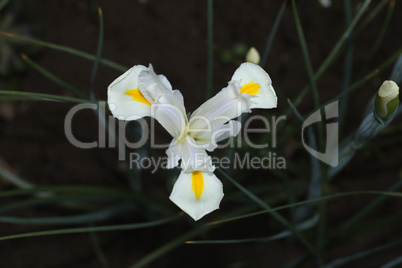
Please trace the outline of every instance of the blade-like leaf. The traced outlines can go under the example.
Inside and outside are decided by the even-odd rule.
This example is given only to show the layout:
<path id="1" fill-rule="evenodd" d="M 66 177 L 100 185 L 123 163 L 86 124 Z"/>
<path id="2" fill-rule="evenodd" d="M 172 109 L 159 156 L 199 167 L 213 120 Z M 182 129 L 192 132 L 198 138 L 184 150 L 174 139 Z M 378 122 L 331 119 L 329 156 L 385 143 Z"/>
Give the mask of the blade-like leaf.
<path id="1" fill-rule="evenodd" d="M 354 191 L 352 192 L 348 192 L 325 196 L 315 199 L 302 201 L 286 205 L 275 207 L 277 208 L 268 209 L 251 213 L 246 214 L 225 219 L 208 223 L 208 225 L 219 224 L 242 219 L 269 213 L 302 205 L 319 202 L 321 201 L 334 199 L 348 196 L 357 195 L 383 195 L 393 197 L 402 197 L 402 193 L 393 192 L 375 191 Z"/>
<path id="2" fill-rule="evenodd" d="M 4 223 L 19 224 L 42 225 L 59 225 L 78 224 L 82 224 L 98 222 L 106 220 L 134 209 L 133 204 L 120 204 L 119 205 L 110 207 L 94 212 L 77 215 L 65 216 L 56 217 L 30 218 L 22 218 L 14 217 L 0 216 L 0 222 Z"/>
<path id="3" fill-rule="evenodd" d="M 309 242 L 299 230 L 280 215 L 270 208 L 270 206 L 268 205 L 256 196 L 241 185 L 228 175 L 221 169 L 217 170 L 225 177 L 241 191 L 258 205 L 263 208 L 265 209 L 275 218 L 293 233 L 305 246 L 310 252 L 318 258 L 320 259 L 321 258 L 319 253 L 318 252 Z"/>
<path id="4" fill-rule="evenodd" d="M 28 97 L 32 99 L 46 101 L 56 101 L 63 102 L 82 103 L 96 103 L 85 99 L 81 99 L 56 95 L 40 93 L 28 92 L 16 91 L 12 91 L 0 90 L 0 95 L 16 96 L 20 96 L 25 98 Z"/>
<path id="5" fill-rule="evenodd" d="M 398 58 L 398 59 L 395 64 L 393 68 L 392 75 L 391 73 L 390 79 L 394 81 L 396 84 L 400 84 L 402 81 L 402 53 L 401 53 Z"/>
<path id="6" fill-rule="evenodd" d="M 91 74 L 90 83 L 90 98 L 93 102 L 95 100 L 95 96 L 94 89 L 95 80 L 101 56 L 103 41 L 104 24 L 103 21 L 103 13 L 101 8 L 99 6 L 98 10 L 99 22 L 99 36 L 97 49 L 93 66 Z"/>
<path id="7" fill-rule="evenodd" d="M 213 71 L 214 67 L 213 60 L 213 0 L 207 0 L 207 76 L 206 95 L 206 99 L 210 98 L 212 93 L 213 79 Z"/>
<path id="8" fill-rule="evenodd" d="M 21 36 L 20 36 L 16 34 L 4 32 L 0 31 L 0 35 L 1 34 L 8 37 L 13 38 L 31 43 L 35 45 L 46 47 L 53 49 L 71 54 L 79 57 L 93 61 L 95 60 L 96 56 L 90 54 L 76 49 L 51 43 L 34 39 Z M 106 59 L 102 59 L 101 58 L 100 63 L 104 65 L 122 72 L 124 72 L 128 70 L 128 68 L 126 67 Z"/>
<path id="9" fill-rule="evenodd" d="M 282 3 L 281 7 L 277 14 L 274 24 L 275 25 L 273 25 L 266 43 L 263 55 L 261 60 L 260 65 L 263 68 L 265 68 L 272 44 L 276 34 L 279 27 L 279 25 L 282 19 L 287 6 L 287 0 L 284 0 Z"/>
<path id="10" fill-rule="evenodd" d="M 345 257 L 337 259 L 328 264 L 323 267 L 326 268 L 330 268 L 343 267 L 347 264 L 356 260 L 366 257 L 370 255 L 381 251 L 397 245 L 402 244 L 402 240 L 401 240 L 390 243 L 374 248 L 364 251 Z"/>
<path id="11" fill-rule="evenodd" d="M 220 240 L 214 240 L 192 241 L 188 241 L 185 243 L 190 244 L 234 244 L 238 243 L 257 242 L 268 242 L 285 238 L 290 236 L 293 234 L 289 231 L 284 231 L 275 235 L 267 237 L 250 238 L 246 239 L 242 239 Z M 299 230 L 305 230 L 309 229 L 317 224 L 319 217 L 317 214 L 310 219 L 295 226 Z"/>
<path id="12" fill-rule="evenodd" d="M 21 54 L 21 58 L 33 68 L 41 74 L 53 82 L 59 85 L 70 92 L 79 97 L 84 99 L 88 98 L 85 94 L 71 85 L 67 83 L 44 68 L 33 62 L 27 55 L 23 54 Z"/>
<path id="13" fill-rule="evenodd" d="M 20 234 L 13 235 L 0 237 L 0 241 L 3 240 L 7 240 L 21 238 L 43 236 L 55 235 L 68 234 L 72 234 L 94 232 L 117 231 L 127 230 L 140 229 L 148 228 L 164 224 L 178 219 L 182 215 L 175 215 L 175 216 L 148 222 L 118 225 L 88 227 L 70 228 L 66 229 L 52 230 L 36 232 Z"/>

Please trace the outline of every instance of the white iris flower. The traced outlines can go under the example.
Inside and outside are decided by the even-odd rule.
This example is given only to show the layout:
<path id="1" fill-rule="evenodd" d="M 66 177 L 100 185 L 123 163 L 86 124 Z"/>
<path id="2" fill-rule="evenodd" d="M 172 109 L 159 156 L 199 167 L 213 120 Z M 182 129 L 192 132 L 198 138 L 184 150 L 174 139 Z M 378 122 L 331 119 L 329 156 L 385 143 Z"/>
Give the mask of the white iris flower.
<path id="1" fill-rule="evenodd" d="M 113 116 L 122 120 L 134 120 L 148 116 L 155 118 L 167 131 L 174 138 L 166 152 L 168 156 L 168 169 L 179 165 L 180 158 L 182 171 L 173 188 L 170 199 L 178 206 L 195 220 L 200 218 L 218 208 L 224 194 L 222 184 L 218 178 L 213 174 L 214 168 L 206 151 L 212 151 L 216 148 L 219 141 L 238 134 L 242 125 L 237 121 L 231 120 L 244 113 L 249 113 L 254 108 L 274 108 L 277 104 L 277 98 L 270 77 L 261 67 L 252 63 L 243 63 L 235 72 L 227 87 L 223 88 L 220 92 L 200 106 L 189 118 L 187 117 L 182 94 L 177 90 L 173 90 L 168 80 L 162 75 L 157 75 L 153 70 L 152 66 L 147 67 L 139 65 L 133 67 L 113 82 L 108 88 L 108 103 Z"/>

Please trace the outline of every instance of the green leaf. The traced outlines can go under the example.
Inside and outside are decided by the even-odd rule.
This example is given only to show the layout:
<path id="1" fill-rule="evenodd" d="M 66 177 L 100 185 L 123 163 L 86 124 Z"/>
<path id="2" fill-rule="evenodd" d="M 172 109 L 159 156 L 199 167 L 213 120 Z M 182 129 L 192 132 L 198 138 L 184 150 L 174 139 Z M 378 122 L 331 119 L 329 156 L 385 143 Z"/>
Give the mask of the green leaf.
<path id="1" fill-rule="evenodd" d="M 386 195 L 381 195 L 357 213 L 355 213 L 353 217 L 343 224 L 342 228 L 346 229 L 360 221 L 360 220 L 371 212 L 382 203 L 385 201 L 388 196 Z M 387 191 L 390 192 L 396 192 L 402 185 L 402 180 L 400 179 Z"/>
<path id="2" fill-rule="evenodd" d="M 387 268 L 400 267 L 397 265 L 402 264 L 402 256 L 400 257 L 399 257 L 381 266 L 380 268 Z"/>
<path id="3" fill-rule="evenodd" d="M 200 226 L 193 229 L 179 236 L 178 236 L 167 243 L 158 248 L 144 257 L 134 264 L 129 267 L 132 268 L 138 268 L 143 267 L 148 264 L 157 259 L 161 256 L 174 249 L 182 245 L 187 240 L 192 238 L 198 234 L 203 232 L 211 227 L 204 226 Z"/>
<path id="4" fill-rule="evenodd" d="M 56 95 L 40 93 L 29 92 L 15 91 L 0 90 L 0 95 L 16 96 L 20 96 L 26 98 L 26 97 L 37 100 L 48 101 L 71 102 L 74 103 L 96 103 L 85 99 L 81 99 Z"/>
<path id="5" fill-rule="evenodd" d="M 308 191 L 307 200 L 312 200 L 312 199 L 321 197 L 322 193 L 322 183 L 320 166 L 317 158 L 310 154 L 311 176 Z M 296 212 L 295 218 L 296 222 L 306 217 L 311 209 L 311 204 L 307 204 L 307 205 L 300 207 Z M 316 139 L 312 128 L 307 126 L 307 131 L 309 147 L 316 150 L 317 146 Z M 288 102 L 297 119 L 302 123 L 306 120 L 303 117 L 292 103 L 288 98 Z"/>
<path id="6" fill-rule="evenodd" d="M 290 236 L 293 234 L 289 231 L 284 231 L 275 235 L 267 237 L 250 238 L 244 239 L 219 240 L 214 240 L 192 241 L 188 241 L 185 243 L 190 244 L 234 244 L 238 243 L 257 242 L 268 242 L 285 238 Z M 301 230 L 305 230 L 309 229 L 314 226 L 318 223 L 319 217 L 317 214 L 310 219 L 304 222 L 297 225 L 296 224 L 296 228 L 300 231 Z"/>
<path id="7" fill-rule="evenodd" d="M 119 231 L 126 230 L 141 229 L 148 228 L 168 223 L 177 219 L 181 217 L 181 215 L 175 215 L 175 216 L 148 222 L 140 223 L 127 224 L 117 225 L 101 226 L 93 227 L 84 227 L 63 229 L 55 230 L 51 230 L 35 232 L 21 234 L 17 234 L 13 235 L 0 237 L 0 240 L 8 240 L 12 239 L 32 237 L 53 235 L 72 234 L 94 232 Z"/>
<path id="8" fill-rule="evenodd" d="M 90 98 L 93 102 L 95 100 L 95 96 L 94 89 L 95 80 L 101 56 L 103 41 L 104 30 L 103 15 L 102 9 L 98 6 L 99 26 L 99 33 L 98 44 L 94 62 L 91 74 L 90 83 Z"/>
<path id="9" fill-rule="evenodd" d="M 0 35 L 1 34 L 8 37 L 13 38 L 31 43 L 32 44 L 50 48 L 53 49 L 71 54 L 79 57 L 93 61 L 96 59 L 96 56 L 90 54 L 76 49 L 51 43 L 21 36 L 14 34 L 0 31 Z M 102 59 L 101 58 L 100 63 L 104 65 L 122 72 L 124 72 L 128 70 L 128 68 L 126 67 L 106 59 Z"/>
<path id="10" fill-rule="evenodd" d="M 207 76 L 206 95 L 206 99 L 210 98 L 212 94 L 213 78 L 213 68 L 214 70 L 213 55 L 213 0 L 207 0 Z"/>
<path id="11" fill-rule="evenodd" d="M 280 23 L 282 19 L 287 6 L 287 0 L 284 0 L 282 3 L 281 7 L 277 14 L 274 24 L 275 25 L 273 25 L 266 43 L 264 51 L 260 64 L 261 67 L 264 68 L 267 62 L 267 61 L 270 51 L 272 45 Z"/>
<path id="12" fill-rule="evenodd" d="M 371 1 L 372 0 L 366 0 L 361 6 L 358 12 L 352 21 L 349 26 L 344 32 L 341 37 L 337 42 L 324 61 L 315 73 L 314 80 L 317 81 L 339 56 L 342 48 L 344 44 L 348 39 L 348 38 L 352 33 L 356 25 L 366 10 Z M 295 99 L 293 103 L 294 103 L 296 107 L 300 104 L 303 98 L 307 94 L 309 87 L 305 86 L 301 91 Z"/>
<path id="13" fill-rule="evenodd" d="M 339 258 L 324 266 L 324 268 L 330 268 L 343 267 L 347 264 L 354 261 L 368 256 L 381 251 L 397 245 L 402 244 L 402 240 L 401 240 L 390 243 L 374 248 L 364 251 L 345 257 Z"/>
<path id="14" fill-rule="evenodd" d="M 353 56 L 353 39 L 350 35 L 346 41 L 346 50 L 344 58 L 344 73 L 342 83 L 342 87 L 341 91 L 345 91 L 349 87 L 351 79 L 352 74 Z M 344 120 L 348 101 L 349 95 L 345 95 L 339 102 L 339 122 L 342 124 Z M 351 0 L 344 0 L 345 17 L 345 21 L 346 27 L 349 27 L 352 19 Z"/>
<path id="15" fill-rule="evenodd" d="M 392 73 L 390 77 L 390 80 L 394 81 L 396 84 L 400 84 L 402 81 L 402 53 L 401 53 L 398 58 L 393 68 Z"/>
<path id="16" fill-rule="evenodd" d="M 241 191 L 258 205 L 263 208 L 265 209 L 275 218 L 293 233 L 305 246 L 311 253 L 320 259 L 320 255 L 316 249 L 312 246 L 299 230 L 280 215 L 273 210 L 264 202 L 252 193 L 242 186 L 222 170 L 218 169 L 219 172 L 225 177 Z"/>
<path id="17" fill-rule="evenodd" d="M 34 187 L 35 185 L 30 182 L 25 180 L 14 174 L 5 169 L 1 164 L 0 167 L 0 177 L 1 177 L 10 182 L 17 187 L 25 189 Z M 0 195 L 1 197 L 1 192 Z M 1 91 L 0 93 L 1 95 Z"/>
<path id="18" fill-rule="evenodd" d="M 0 11 L 7 5 L 10 0 L 1 0 L 0 3 Z"/>
<path id="19" fill-rule="evenodd" d="M 83 93 L 79 90 L 74 87 L 61 79 L 42 67 L 38 65 L 31 60 L 24 54 L 20 55 L 24 61 L 41 74 L 53 82 L 59 85 L 70 92 L 79 97 L 85 99 L 89 98 Z"/>
<path id="20" fill-rule="evenodd" d="M 335 199 L 348 196 L 357 195 L 383 195 L 393 197 L 402 197 L 402 193 L 393 192 L 377 191 L 354 191 L 352 192 L 348 192 L 331 195 L 321 197 L 315 199 L 302 201 L 286 205 L 276 207 L 276 208 L 267 209 L 260 211 L 255 212 L 228 218 L 221 220 L 208 223 L 210 225 L 219 224 L 238 220 L 256 216 L 273 212 L 294 207 L 311 203 L 322 202 L 320 201 Z"/>
<path id="21" fill-rule="evenodd" d="M 0 216 L 0 222 L 4 223 L 19 224 L 44 225 L 59 225 L 78 224 L 82 224 L 98 222 L 106 220 L 129 211 L 132 211 L 134 208 L 132 204 L 127 203 L 125 204 L 118 204 L 120 205 L 110 207 L 94 212 L 77 215 L 65 216 L 58 217 L 30 218 L 22 218 L 14 217 Z"/>

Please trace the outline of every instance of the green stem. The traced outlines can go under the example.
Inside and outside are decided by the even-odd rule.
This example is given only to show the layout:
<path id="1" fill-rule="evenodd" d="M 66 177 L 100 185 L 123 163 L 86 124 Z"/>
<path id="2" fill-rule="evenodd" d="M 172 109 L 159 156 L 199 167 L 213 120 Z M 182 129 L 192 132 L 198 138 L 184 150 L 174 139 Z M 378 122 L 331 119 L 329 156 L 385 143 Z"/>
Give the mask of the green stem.
<path id="1" fill-rule="evenodd" d="M 93 61 L 95 60 L 96 56 L 76 49 L 51 43 L 38 40 L 21 36 L 14 34 L 0 31 L 0 35 L 1 34 L 8 37 L 17 39 L 31 43 L 37 45 L 50 48 L 53 49 L 71 54 L 79 57 Z M 105 59 L 100 59 L 100 63 L 104 65 L 117 70 L 123 72 L 127 71 L 128 68 L 109 60 Z"/>
<path id="2" fill-rule="evenodd" d="M 75 95 L 84 99 L 88 97 L 83 93 L 79 90 L 71 85 L 65 82 L 61 79 L 42 67 L 32 61 L 29 57 L 24 54 L 21 54 L 21 58 L 26 62 L 33 68 L 41 74 L 53 82 L 59 85 L 65 89 L 69 91 Z"/>
<path id="3" fill-rule="evenodd" d="M 282 3 L 281 7 L 277 15 L 273 26 L 270 32 L 264 51 L 260 65 L 263 69 L 264 68 L 267 62 L 268 57 L 270 52 L 271 47 L 276 34 L 279 27 L 279 25 L 282 19 L 287 6 L 287 0 L 284 0 Z"/>
<path id="4" fill-rule="evenodd" d="M 102 10 L 99 6 L 98 10 L 99 20 L 99 36 L 97 49 L 93 66 L 90 81 L 90 98 L 93 102 L 95 100 L 95 96 L 94 89 L 95 80 L 101 56 L 103 41 L 103 34 L 104 30 L 103 15 Z"/>
<path id="5" fill-rule="evenodd" d="M 256 196 L 241 185 L 228 175 L 222 170 L 218 168 L 218 171 L 241 191 L 257 204 L 264 209 L 271 212 L 268 212 L 293 233 L 295 236 L 299 238 L 299 239 L 309 251 L 319 259 L 321 259 L 321 257 L 317 250 L 313 247 L 310 243 L 297 228 L 290 223 L 284 218 L 279 214 L 273 211 L 270 207 L 270 206 Z"/>
<path id="6" fill-rule="evenodd" d="M 207 0 L 207 72 L 206 99 L 210 98 L 212 94 L 213 78 L 213 25 L 213 0 Z"/>
<path id="7" fill-rule="evenodd" d="M 346 51 L 344 61 L 344 74 L 342 84 L 342 92 L 346 90 L 349 87 L 351 76 L 352 71 L 353 47 L 352 37 L 350 35 L 347 39 L 346 44 Z M 346 111 L 348 99 L 349 95 L 344 95 L 344 96 L 341 100 L 340 98 L 339 109 L 339 122 L 343 125 L 344 118 Z M 345 15 L 346 27 L 348 28 L 350 25 L 352 16 L 351 13 L 351 5 L 350 0 L 344 0 L 345 11 Z"/>
<path id="8" fill-rule="evenodd" d="M 158 248 L 154 251 L 147 255 L 131 266 L 129 267 L 132 268 L 138 268 L 143 267 L 148 264 L 157 259 L 161 256 L 181 245 L 186 241 L 201 233 L 210 228 L 211 227 L 204 226 L 200 226 L 185 233 L 179 236 Z"/>
<path id="9" fill-rule="evenodd" d="M 63 102 L 82 103 L 96 103 L 85 99 L 81 99 L 70 97 L 61 96 L 57 95 L 40 93 L 29 92 L 13 91 L 0 90 L 0 95 L 4 95 L 17 96 L 26 97 L 40 100 L 49 101 L 59 101 Z"/>
<path id="10" fill-rule="evenodd" d="M 23 189 L 27 189 L 35 187 L 35 185 L 30 182 L 23 179 L 19 177 L 5 169 L 1 164 L 0 166 L 0 176 L 10 182 L 14 185 L 18 187 Z M 1 95 L 1 91 L 0 93 Z"/>
<path id="11" fill-rule="evenodd" d="M 299 17 L 295 2 L 295 0 L 292 0 L 292 8 L 298 35 L 301 47 L 304 60 L 307 70 L 310 82 L 310 87 L 312 91 L 314 104 L 315 104 L 315 109 L 319 109 L 320 106 L 318 90 L 316 85 L 316 81 L 313 69 L 311 64 L 307 46 L 303 31 Z M 321 151 L 324 146 L 323 127 L 322 122 L 318 122 L 318 135 L 319 147 Z"/>
<path id="12" fill-rule="evenodd" d="M 118 225 L 103 226 L 93 227 L 84 227 L 63 229 L 34 232 L 0 237 L 0 241 L 3 240 L 8 240 L 12 239 L 32 237 L 53 235 L 85 233 L 94 232 L 117 231 L 139 229 L 148 228 L 164 224 L 170 222 L 179 218 L 181 216 L 175 216 L 171 217 L 143 223 L 138 223 Z"/>

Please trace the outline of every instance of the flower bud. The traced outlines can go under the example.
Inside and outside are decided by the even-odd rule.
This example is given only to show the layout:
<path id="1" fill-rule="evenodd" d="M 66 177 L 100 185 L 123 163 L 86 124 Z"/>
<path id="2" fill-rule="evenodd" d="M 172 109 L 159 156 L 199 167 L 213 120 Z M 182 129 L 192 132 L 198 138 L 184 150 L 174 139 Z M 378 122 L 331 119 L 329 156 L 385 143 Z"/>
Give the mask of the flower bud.
<path id="1" fill-rule="evenodd" d="M 260 56 L 258 51 L 253 47 L 251 47 L 247 53 L 245 58 L 246 62 L 254 63 L 255 64 L 259 64 L 260 62 Z"/>
<path id="2" fill-rule="evenodd" d="M 397 84 L 393 81 L 389 80 L 390 81 L 384 81 L 384 82 L 381 86 L 376 96 L 375 103 L 375 109 L 379 117 L 384 118 L 386 118 L 393 114 L 398 107 L 399 101 L 399 88 Z"/>

